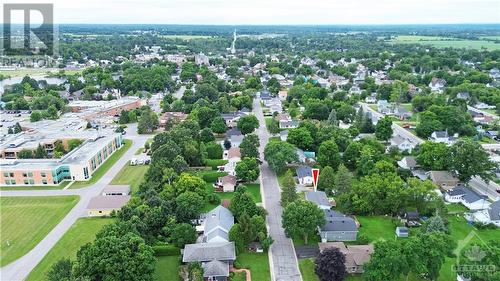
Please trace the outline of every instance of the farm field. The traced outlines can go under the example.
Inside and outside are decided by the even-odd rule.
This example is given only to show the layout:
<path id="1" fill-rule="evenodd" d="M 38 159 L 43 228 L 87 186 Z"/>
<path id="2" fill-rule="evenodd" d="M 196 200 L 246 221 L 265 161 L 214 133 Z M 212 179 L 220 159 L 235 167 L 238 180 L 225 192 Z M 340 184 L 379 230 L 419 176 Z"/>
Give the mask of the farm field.
<path id="1" fill-rule="evenodd" d="M 402 44 L 421 44 L 430 45 L 434 47 L 441 48 L 445 48 L 452 47 L 457 48 L 480 49 L 485 48 L 489 50 L 496 50 L 500 49 L 500 44 L 493 42 L 495 41 L 483 40 L 465 40 L 456 38 L 452 38 L 433 36 L 420 36 L 407 35 L 403 36 L 398 36 L 395 38 L 387 41 L 391 43 Z"/>
<path id="2" fill-rule="evenodd" d="M 3 266 L 19 258 L 25 254 L 38 244 L 63 218 L 79 200 L 78 196 L 49 196 L 45 197 L 0 197 L 0 223 L 2 227 L 0 231 L 0 266 Z"/>

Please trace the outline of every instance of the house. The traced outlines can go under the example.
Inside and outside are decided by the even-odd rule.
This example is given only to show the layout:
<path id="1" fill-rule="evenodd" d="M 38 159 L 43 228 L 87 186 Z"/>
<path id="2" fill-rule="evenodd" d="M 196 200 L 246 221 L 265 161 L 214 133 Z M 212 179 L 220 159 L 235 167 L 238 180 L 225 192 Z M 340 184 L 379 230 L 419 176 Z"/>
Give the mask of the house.
<path id="1" fill-rule="evenodd" d="M 409 236 L 409 231 L 407 227 L 396 227 L 396 236 L 400 238 L 405 238 Z"/>
<path id="2" fill-rule="evenodd" d="M 172 122 L 176 123 L 181 122 L 187 119 L 187 114 L 186 114 L 182 112 L 165 112 L 160 118 L 160 119 L 159 123 L 160 127 L 165 127 L 167 123 Z"/>
<path id="3" fill-rule="evenodd" d="M 308 201 L 315 203 L 320 209 L 327 210 L 331 209 L 332 205 L 328 199 L 325 192 L 321 191 L 309 191 L 305 193 L 305 199 Z"/>
<path id="4" fill-rule="evenodd" d="M 377 103 L 377 111 L 381 113 L 386 115 L 390 115 L 394 114 L 394 109 L 393 105 L 389 104 L 390 103 L 386 100 L 379 100 Z"/>
<path id="5" fill-rule="evenodd" d="M 262 101 L 264 102 L 272 99 L 272 97 L 269 91 L 263 90 L 265 91 L 260 92 L 259 96 Z"/>
<path id="6" fill-rule="evenodd" d="M 225 134 L 228 139 L 232 136 L 237 135 L 242 135 L 241 131 L 236 128 L 230 128 Z"/>
<path id="7" fill-rule="evenodd" d="M 466 207 L 471 210 L 479 210 L 488 208 L 490 204 L 486 199 L 486 198 L 469 189 L 464 186 L 459 185 L 445 192 L 444 198 L 446 202 L 453 203 L 460 203 Z"/>
<path id="8" fill-rule="evenodd" d="M 229 242 L 229 232 L 231 228 L 234 224 L 234 217 L 231 212 L 226 208 L 219 205 L 208 213 L 206 215 L 204 222 L 203 241 L 208 243 L 217 242 Z"/>
<path id="9" fill-rule="evenodd" d="M 429 138 L 431 141 L 439 143 L 444 143 L 448 145 L 450 145 L 454 143 L 458 137 L 458 133 L 453 136 L 449 136 L 448 132 L 446 131 L 434 131 Z"/>
<path id="10" fill-rule="evenodd" d="M 367 96 L 365 99 L 365 102 L 368 103 L 376 103 L 377 101 L 377 99 L 375 95 L 369 95 L 371 96 Z"/>
<path id="11" fill-rule="evenodd" d="M 353 274 L 360 274 L 364 272 L 363 265 L 369 262 L 371 254 L 374 252 L 374 246 L 370 244 L 371 245 L 347 245 L 342 242 L 327 242 L 323 243 L 318 243 L 319 249 L 321 253 L 326 249 L 331 248 L 338 248 L 340 252 L 344 253 L 345 259 L 344 264 L 348 273 Z"/>
<path id="12" fill-rule="evenodd" d="M 472 219 L 473 221 L 485 224 L 493 224 L 497 226 L 498 227 L 500 227 L 500 200 L 498 200 L 493 203 L 487 208 L 482 210 L 477 211 L 471 214 Z"/>
<path id="13" fill-rule="evenodd" d="M 494 68 L 489 71 L 489 73 L 490 77 L 495 80 L 500 80 L 500 70 L 498 68 Z"/>
<path id="14" fill-rule="evenodd" d="M 131 196 L 128 195 L 124 196 L 105 196 L 102 195 L 91 198 L 87 206 L 88 216 L 110 216 L 113 211 L 117 211 L 121 209 L 130 200 Z"/>
<path id="15" fill-rule="evenodd" d="M 487 104 L 482 102 L 479 102 L 475 104 L 474 107 L 478 109 L 494 109 L 495 107 L 496 106 L 491 106 Z"/>
<path id="16" fill-rule="evenodd" d="M 226 159 L 229 161 L 223 166 L 222 167 L 222 171 L 226 172 L 230 175 L 235 175 L 235 169 L 237 164 L 241 159 L 241 153 L 239 148 L 237 147 L 233 147 L 224 152 L 224 159 Z"/>
<path id="17" fill-rule="evenodd" d="M 489 131 L 485 131 L 485 136 L 492 139 L 497 140 L 499 139 L 498 131 L 488 130 Z"/>
<path id="18" fill-rule="evenodd" d="M 324 210 L 326 223 L 323 225 L 318 227 L 318 229 L 322 242 L 337 241 L 354 241 L 357 239 L 357 235 L 358 231 L 356 222 L 352 218 L 345 215 L 341 213 L 331 210 Z"/>
<path id="19" fill-rule="evenodd" d="M 433 183 L 445 191 L 450 189 L 454 187 L 459 183 L 459 179 L 454 176 L 454 175 L 447 171 L 432 171 L 428 172 L 429 177 Z"/>
<path id="20" fill-rule="evenodd" d="M 216 242 L 212 243 L 186 244 L 182 252 L 182 263 L 189 263 L 196 262 L 201 263 L 204 273 L 204 280 L 217 281 L 224 281 L 228 280 L 229 274 L 229 270 L 233 265 L 233 264 L 236 259 L 236 255 L 234 242 Z"/>
<path id="21" fill-rule="evenodd" d="M 312 171 L 311 167 L 307 166 L 300 166 L 296 168 L 297 179 L 298 179 L 299 184 L 307 186 L 312 186 L 313 184 L 313 178 Z"/>
<path id="22" fill-rule="evenodd" d="M 281 100 L 286 100 L 288 96 L 288 91 L 282 91 L 284 90 L 278 92 L 278 98 Z"/>
<path id="23" fill-rule="evenodd" d="M 223 113 L 225 114 L 221 114 L 221 116 L 224 120 L 227 127 L 232 128 L 236 126 L 238 121 L 240 117 L 240 116 L 234 113 Z"/>
<path id="24" fill-rule="evenodd" d="M 406 108 L 402 106 L 397 106 L 394 113 L 400 120 L 407 120 L 411 118 L 412 116 L 412 112 L 411 112 Z"/>
<path id="25" fill-rule="evenodd" d="M 401 135 L 394 135 L 390 140 L 390 146 L 394 146 L 398 148 L 401 152 L 405 151 L 409 153 L 413 152 L 411 151 L 417 146 L 412 142 L 411 142 L 409 138 L 405 138 L 400 136 Z"/>
<path id="26" fill-rule="evenodd" d="M 304 151 L 300 149 L 296 148 L 298 149 L 296 150 L 299 160 L 299 162 L 304 163 L 314 163 L 316 162 L 315 157 L 315 152 L 309 151 Z"/>
<path id="27" fill-rule="evenodd" d="M 103 190 L 101 194 L 104 196 L 125 196 L 130 194 L 130 186 L 128 185 L 107 185 Z"/>
<path id="28" fill-rule="evenodd" d="M 446 84 L 446 81 L 443 79 L 434 77 L 431 81 L 428 86 L 430 87 L 432 92 L 442 93 Z"/>
<path id="29" fill-rule="evenodd" d="M 399 161 L 397 163 L 400 168 L 407 170 L 413 170 L 417 168 L 418 166 L 416 159 L 414 156 L 405 156 Z"/>
<path id="30" fill-rule="evenodd" d="M 459 92 L 456 97 L 458 99 L 465 100 L 469 100 L 470 98 L 470 94 L 467 92 Z"/>
<path id="31" fill-rule="evenodd" d="M 418 211 L 408 211 L 403 214 L 402 222 L 408 227 L 416 226 L 420 226 L 421 225 L 420 220 L 420 215 Z"/>
<path id="32" fill-rule="evenodd" d="M 243 140 L 244 136 L 245 135 L 231 135 L 229 138 L 230 143 L 233 148 L 239 148 L 240 145 Z"/>
<path id="33" fill-rule="evenodd" d="M 297 128 L 299 125 L 299 121 L 297 120 L 280 120 L 279 123 L 279 128 L 282 129 L 290 129 Z"/>
<path id="34" fill-rule="evenodd" d="M 216 183 L 214 185 L 215 191 L 218 192 L 234 192 L 235 188 L 237 184 L 237 179 L 236 177 L 231 175 L 226 175 L 228 176 L 220 177 L 218 178 Z"/>

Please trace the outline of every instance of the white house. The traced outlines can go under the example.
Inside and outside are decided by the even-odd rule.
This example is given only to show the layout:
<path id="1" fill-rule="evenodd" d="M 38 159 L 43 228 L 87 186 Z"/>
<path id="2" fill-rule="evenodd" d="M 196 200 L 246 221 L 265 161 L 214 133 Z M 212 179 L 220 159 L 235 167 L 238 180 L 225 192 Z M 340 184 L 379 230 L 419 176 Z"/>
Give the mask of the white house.
<path id="1" fill-rule="evenodd" d="M 472 219 L 477 222 L 479 222 L 485 224 L 493 224 L 497 226 L 498 227 L 500 227 L 500 200 L 498 200 L 493 203 L 486 209 L 477 211 L 471 214 Z"/>
<path id="2" fill-rule="evenodd" d="M 451 189 L 446 192 L 444 198 L 446 202 L 453 203 L 460 203 L 466 207 L 471 210 L 480 210 L 488 208 L 490 204 L 486 199 L 486 198 L 481 196 L 475 192 L 469 189 L 462 186 L 458 186 Z"/>
<path id="3" fill-rule="evenodd" d="M 226 208 L 219 205 L 208 213 L 204 222 L 204 229 L 203 236 L 204 242 L 210 243 L 225 242 L 229 242 L 229 232 L 231 228 L 234 224 L 234 217 L 231 212 Z"/>
<path id="4" fill-rule="evenodd" d="M 230 175 L 235 175 L 235 169 L 238 162 L 241 161 L 241 153 L 239 148 L 237 147 L 232 147 L 224 153 L 224 159 L 226 159 L 229 161 L 223 166 L 222 171 L 226 172 Z"/>
<path id="5" fill-rule="evenodd" d="M 408 170 L 414 170 L 418 165 L 414 156 L 405 156 L 399 161 L 397 163 L 400 168 Z"/>
<path id="6" fill-rule="evenodd" d="M 431 81 L 428 86 L 429 86 L 432 92 L 442 93 L 446 84 L 446 81 L 443 79 L 434 77 Z"/>
<path id="7" fill-rule="evenodd" d="M 454 143 L 458 137 L 458 133 L 453 136 L 449 136 L 448 132 L 446 131 L 434 131 L 429 138 L 431 141 L 439 143 L 444 143 L 448 145 L 450 145 Z"/>
<path id="8" fill-rule="evenodd" d="M 299 184 L 307 186 L 309 186 L 313 185 L 313 178 L 312 171 L 311 167 L 305 166 L 300 166 L 296 168 L 297 179 L 298 179 Z"/>
<path id="9" fill-rule="evenodd" d="M 390 140 L 390 146 L 394 146 L 398 148 L 401 151 L 406 151 L 410 153 L 412 152 L 412 150 L 417 146 L 407 138 L 404 138 L 398 135 L 394 135 Z"/>

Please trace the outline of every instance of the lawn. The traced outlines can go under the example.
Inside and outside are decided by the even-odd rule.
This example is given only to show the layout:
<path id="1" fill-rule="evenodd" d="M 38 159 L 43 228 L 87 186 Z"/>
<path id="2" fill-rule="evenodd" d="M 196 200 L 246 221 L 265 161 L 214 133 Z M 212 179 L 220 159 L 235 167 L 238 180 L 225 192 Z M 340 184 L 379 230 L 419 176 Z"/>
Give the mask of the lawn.
<path id="1" fill-rule="evenodd" d="M 139 184 L 144 180 L 144 175 L 145 175 L 149 167 L 148 165 L 140 165 L 132 166 L 127 163 L 123 167 L 117 175 L 113 179 L 110 184 L 113 185 L 130 185 L 132 195 L 133 194 L 138 191 Z"/>
<path id="2" fill-rule="evenodd" d="M 120 149 L 116 151 L 102 164 L 97 169 L 91 176 L 90 180 L 86 181 L 77 181 L 72 184 L 69 188 L 71 189 L 75 189 L 89 186 L 95 183 L 114 165 L 128 150 L 132 144 L 132 140 L 125 140 L 123 145 Z"/>
<path id="3" fill-rule="evenodd" d="M 64 181 L 58 185 L 54 186 L 50 185 L 32 186 L 0 186 L 0 190 L 56 190 L 65 188 L 70 182 L 71 181 Z"/>
<path id="4" fill-rule="evenodd" d="M 178 272 L 178 268 L 180 264 L 180 256 L 158 256 L 154 276 L 155 281 L 178 281 L 180 280 Z"/>
<path id="5" fill-rule="evenodd" d="M 299 262 L 299 267 L 302 277 L 303 281 L 319 281 L 319 279 L 315 273 L 314 270 L 314 263 L 313 259 L 300 259 Z"/>
<path id="6" fill-rule="evenodd" d="M 235 262 L 235 267 L 249 269 L 251 273 L 252 280 L 257 280 L 261 281 L 271 280 L 270 274 L 268 254 L 266 253 L 260 253 L 247 252 L 238 254 L 237 259 Z"/>
<path id="7" fill-rule="evenodd" d="M 38 244 L 63 218 L 76 204 L 79 200 L 79 196 L 64 196 L 48 197 L 0 197 L 0 225 L 2 226 L 0 230 L 0 266 L 3 266 L 21 257 Z"/>
<path id="8" fill-rule="evenodd" d="M 54 264 L 59 260 L 63 258 L 69 258 L 75 260 L 77 252 L 80 248 L 83 245 L 94 240 L 97 233 L 101 230 L 104 225 L 111 223 L 114 220 L 110 218 L 80 218 L 71 227 L 27 277 L 27 281 L 33 280 L 31 281 L 43 280 L 53 264 Z"/>
<path id="9" fill-rule="evenodd" d="M 358 236 L 363 235 L 367 237 L 370 241 L 374 242 L 381 239 L 386 240 L 391 240 L 395 239 L 395 232 L 396 224 L 390 217 L 378 216 L 357 216 L 357 218 L 361 226 L 360 225 Z"/>
<path id="10" fill-rule="evenodd" d="M 0 71 L 0 74 L 10 77 L 20 77 L 34 75 L 40 76 L 41 75 L 50 75 L 55 73 L 59 73 L 60 69 L 56 69 L 36 68 L 25 68 L 21 69 L 18 69 L 10 71 Z M 72 70 L 68 71 L 63 72 L 68 75 L 70 74 L 74 74 L 79 72 L 81 71 Z"/>

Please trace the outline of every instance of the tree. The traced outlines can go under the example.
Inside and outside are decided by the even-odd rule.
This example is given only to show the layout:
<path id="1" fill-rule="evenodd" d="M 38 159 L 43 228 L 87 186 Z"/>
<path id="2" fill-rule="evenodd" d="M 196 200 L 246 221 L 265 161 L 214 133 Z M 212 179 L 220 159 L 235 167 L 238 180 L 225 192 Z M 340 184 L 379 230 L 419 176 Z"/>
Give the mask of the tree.
<path id="1" fill-rule="evenodd" d="M 218 143 L 214 142 L 210 142 L 206 144 L 205 149 L 207 153 L 207 157 L 210 159 L 221 159 L 223 154 L 223 150 L 221 145 Z"/>
<path id="2" fill-rule="evenodd" d="M 37 122 L 43 119 L 42 115 L 40 111 L 33 111 L 30 116 L 30 122 Z"/>
<path id="3" fill-rule="evenodd" d="M 493 171 L 498 166 L 493 162 L 491 161 L 487 152 L 482 148 L 480 144 L 474 141 L 466 139 L 467 140 L 460 140 L 454 144 L 452 146 L 450 150 L 451 162 L 450 168 L 458 173 L 459 179 L 464 182 L 468 182 L 473 176 L 480 176 L 482 179 L 487 180 L 492 179 L 494 175 Z"/>
<path id="4" fill-rule="evenodd" d="M 34 158 L 39 159 L 47 158 L 47 152 L 44 147 L 43 148 L 41 144 L 40 143 L 34 153 Z"/>
<path id="5" fill-rule="evenodd" d="M 428 233 L 435 232 L 440 232 L 447 233 L 449 230 L 441 216 L 440 215 L 436 213 L 435 215 L 429 218 L 426 222 L 425 228 L 424 231 Z"/>
<path id="6" fill-rule="evenodd" d="M 291 171 L 289 169 L 285 174 L 282 182 L 281 203 L 282 206 L 285 207 L 289 204 L 299 199 L 299 197 L 297 193 L 296 188 L 295 180 Z"/>
<path id="7" fill-rule="evenodd" d="M 289 130 L 287 141 L 288 142 L 292 144 L 293 144 L 299 148 L 306 150 L 309 150 L 313 148 L 314 142 L 314 141 L 309 131 L 304 127 L 299 127 Z"/>
<path id="8" fill-rule="evenodd" d="M 285 230 L 286 235 L 292 237 L 302 236 L 305 244 L 308 244 L 308 237 L 317 233 L 317 227 L 323 225 L 325 221 L 324 213 L 317 205 L 312 202 L 303 200 L 299 200 L 289 204 L 283 212 L 282 220 L 282 224 Z"/>
<path id="9" fill-rule="evenodd" d="M 393 133 L 392 125 L 392 121 L 389 116 L 385 116 L 385 117 L 379 120 L 376 125 L 375 131 L 375 135 L 379 140 L 388 141 L 391 137 Z"/>
<path id="10" fill-rule="evenodd" d="M 328 166 L 336 170 L 341 162 L 341 156 L 339 152 L 339 149 L 336 143 L 332 140 L 327 140 L 329 141 L 325 141 L 319 146 L 317 159 L 320 164 L 324 167 Z"/>
<path id="11" fill-rule="evenodd" d="M 72 275 L 72 268 L 74 263 L 69 259 L 65 258 L 61 259 L 54 264 L 50 269 L 48 273 L 47 272 L 46 280 L 51 281 L 69 281 L 73 280 Z"/>
<path id="12" fill-rule="evenodd" d="M 246 248 L 245 241 L 241 233 L 239 223 L 235 223 L 231 228 L 228 234 L 229 238 L 229 241 L 231 241 L 235 243 L 235 247 L 237 252 L 243 252 L 245 249 Z"/>
<path id="13" fill-rule="evenodd" d="M 130 113 L 126 110 L 122 110 L 120 113 L 119 120 L 119 124 L 126 124 L 130 123 L 129 114 Z"/>
<path id="14" fill-rule="evenodd" d="M 259 153 L 258 148 L 260 145 L 258 136 L 254 134 L 247 134 L 243 139 L 239 147 L 241 152 L 241 157 L 259 158 Z"/>
<path id="15" fill-rule="evenodd" d="M 450 152 L 448 147 L 443 143 L 439 143 L 427 141 L 420 145 L 418 150 L 418 154 L 416 158 L 417 162 L 424 168 L 430 170 L 447 170 L 450 165 Z"/>
<path id="16" fill-rule="evenodd" d="M 77 253 L 77 260 L 74 267 L 75 276 L 93 281 L 102 280 L 152 280 L 155 268 L 155 260 L 153 248 L 146 244 L 143 238 L 132 232 L 126 232 L 120 235 L 110 233 L 106 235 L 102 233 L 97 235 L 96 240 L 89 244 L 84 245 Z M 125 270 L 116 270 L 120 268 Z"/>
<path id="17" fill-rule="evenodd" d="M 287 164 L 298 161 L 298 156 L 295 147 L 287 142 L 276 141 L 274 142 L 269 142 L 266 146 L 264 151 L 265 159 L 268 163 L 270 167 L 273 171 L 278 173 L 284 169 Z"/>
<path id="18" fill-rule="evenodd" d="M 252 115 L 247 115 L 240 118 L 237 123 L 237 127 L 241 132 L 244 135 L 252 133 L 253 131 L 259 127 L 259 122 L 256 116 Z"/>
<path id="19" fill-rule="evenodd" d="M 229 206 L 229 209 L 237 219 L 245 213 L 250 216 L 261 215 L 258 208 L 253 200 L 251 195 L 247 192 L 245 186 L 239 186 L 236 190 L 235 194 Z"/>
<path id="20" fill-rule="evenodd" d="M 148 109 L 142 111 L 141 116 L 139 120 L 138 127 L 138 133 L 141 134 L 147 134 L 151 133 L 158 128 L 159 124 L 158 118 L 154 112 L 149 108 L 146 108 Z"/>
<path id="21" fill-rule="evenodd" d="M 195 243 L 197 238 L 197 234 L 196 230 L 192 225 L 185 223 L 180 223 L 182 224 L 177 224 L 173 230 L 172 229 L 172 234 L 171 239 L 174 245 L 179 248 L 183 248 L 186 244 L 190 244 Z"/>
<path id="22" fill-rule="evenodd" d="M 375 242 L 375 249 L 371 256 L 370 261 L 364 265 L 364 272 L 363 277 L 369 281 L 381 281 L 379 280 L 394 281 L 399 280 L 400 276 L 408 272 L 408 266 L 407 261 L 404 257 L 399 241 L 388 240 Z"/>
<path id="23" fill-rule="evenodd" d="M 237 178 L 245 182 L 251 182 L 255 181 L 259 177 L 260 171 L 259 166 L 256 159 L 254 158 L 244 158 L 236 164 L 236 166 L 235 170 Z"/>
<path id="24" fill-rule="evenodd" d="M 201 210 L 204 204 L 204 198 L 198 194 L 190 191 L 185 191 L 187 192 L 182 193 L 175 198 L 176 208 L 176 216 L 179 221 L 187 222 L 192 219 L 196 218 L 201 212 Z"/>
<path id="25" fill-rule="evenodd" d="M 328 194 L 329 194 L 333 193 L 335 174 L 334 169 L 329 166 L 325 166 L 320 172 L 317 185 L 318 190 L 324 191 Z"/>
<path id="26" fill-rule="evenodd" d="M 177 196 L 188 191 L 193 192 L 203 197 L 207 196 L 206 195 L 205 185 L 205 181 L 202 179 L 196 176 L 187 173 L 183 173 L 175 180 L 174 184 L 175 192 Z"/>
<path id="27" fill-rule="evenodd" d="M 209 128 L 205 128 L 200 131 L 200 140 L 205 143 L 212 142 L 210 141 L 215 141 L 215 138 L 213 134 L 211 129 Z"/>
<path id="28" fill-rule="evenodd" d="M 21 150 L 17 152 L 17 158 L 22 159 L 30 159 L 34 158 L 33 151 L 32 151 L 28 149 L 21 149 Z"/>
<path id="29" fill-rule="evenodd" d="M 22 128 L 20 124 L 18 123 L 20 122 L 16 122 L 14 126 L 14 130 L 13 128 L 15 134 L 22 132 Z"/>
<path id="30" fill-rule="evenodd" d="M 329 115 L 327 120 L 329 124 L 333 125 L 338 126 L 339 123 L 337 118 L 337 114 L 335 110 L 336 109 L 332 109 Z"/>
<path id="31" fill-rule="evenodd" d="M 316 257 L 315 262 L 315 272 L 318 277 L 320 281 L 340 281 L 344 280 L 347 275 L 345 264 L 345 255 L 337 248 L 334 247 L 325 249 Z"/>
<path id="32" fill-rule="evenodd" d="M 352 173 L 343 165 L 341 164 L 339 167 L 334 179 L 333 190 L 335 194 L 343 194 L 349 192 L 351 188 L 353 177 Z"/>

